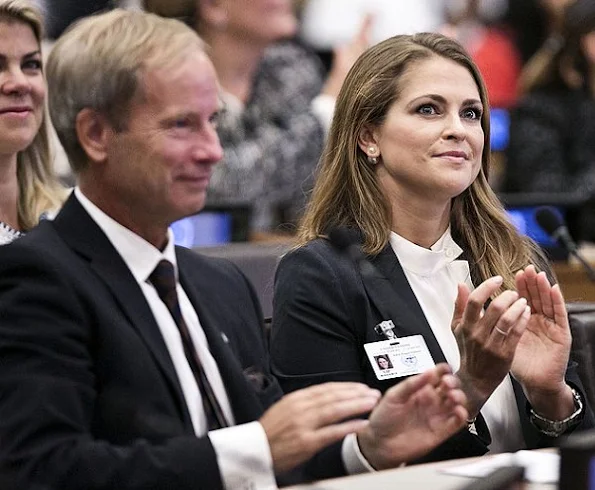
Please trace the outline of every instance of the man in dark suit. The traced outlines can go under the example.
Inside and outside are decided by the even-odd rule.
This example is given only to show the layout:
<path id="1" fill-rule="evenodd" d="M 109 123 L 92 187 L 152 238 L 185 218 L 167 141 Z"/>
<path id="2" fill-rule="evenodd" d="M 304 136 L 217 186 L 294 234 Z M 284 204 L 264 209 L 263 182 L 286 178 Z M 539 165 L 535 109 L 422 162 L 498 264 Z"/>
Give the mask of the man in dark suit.
<path id="1" fill-rule="evenodd" d="M 219 100 L 215 72 L 197 35 L 181 23 L 145 14 L 117 10 L 81 21 L 54 46 L 47 68 L 52 119 L 76 174 L 79 184 L 54 222 L 45 222 L 20 241 L 0 249 L 0 470 L 2 488 L 119 489 L 237 489 L 276 488 L 276 481 L 334 476 L 379 465 L 397 464 L 438 444 L 465 423 L 464 396 L 444 365 L 409 380 L 379 400 L 378 392 L 358 383 L 329 383 L 284 396 L 269 369 L 260 308 L 250 284 L 234 265 L 174 247 L 169 224 L 202 209 L 211 169 L 223 157 L 215 129 Z M 404 437 L 412 440 L 407 452 L 391 450 Z M 365 440 L 366 454 L 360 455 L 354 433 Z M 368 421 L 355 418 L 371 411 Z M 417 418 L 406 417 L 415 408 Z"/>

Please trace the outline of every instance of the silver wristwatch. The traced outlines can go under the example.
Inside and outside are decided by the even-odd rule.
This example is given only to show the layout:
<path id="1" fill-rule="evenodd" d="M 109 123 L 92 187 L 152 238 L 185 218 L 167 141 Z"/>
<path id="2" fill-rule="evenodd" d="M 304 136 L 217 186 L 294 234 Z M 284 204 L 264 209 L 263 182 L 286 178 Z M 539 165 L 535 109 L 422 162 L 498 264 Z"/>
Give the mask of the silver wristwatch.
<path id="1" fill-rule="evenodd" d="M 580 422 L 584 405 L 580 394 L 575 389 L 571 387 L 575 405 L 575 410 L 570 416 L 562 420 L 556 421 L 550 420 L 540 415 L 533 410 L 533 408 L 530 409 L 530 422 L 541 432 L 550 437 L 558 437 L 568 430 L 571 427 Z"/>

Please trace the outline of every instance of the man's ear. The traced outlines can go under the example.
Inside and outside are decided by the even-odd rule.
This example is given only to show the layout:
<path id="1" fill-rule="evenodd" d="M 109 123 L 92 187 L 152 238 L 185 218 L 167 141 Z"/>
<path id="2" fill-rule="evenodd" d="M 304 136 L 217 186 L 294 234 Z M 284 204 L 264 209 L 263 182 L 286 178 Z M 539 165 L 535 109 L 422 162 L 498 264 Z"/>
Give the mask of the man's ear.
<path id="1" fill-rule="evenodd" d="M 111 135 L 114 131 L 111 125 L 104 116 L 93 109 L 87 108 L 83 108 L 77 115 L 75 124 L 78 140 L 90 160 L 94 162 L 103 162 L 107 160 L 107 156 L 108 141 Z"/>
<path id="2" fill-rule="evenodd" d="M 227 0 L 197 0 L 198 18 L 207 25 L 217 29 L 223 29 L 226 27 L 228 20 L 228 15 Z"/>
<path id="3" fill-rule="evenodd" d="M 371 157 L 379 157 L 379 151 L 378 140 L 376 132 L 372 127 L 366 126 L 360 132 L 358 136 L 358 145 L 363 152 L 367 155 Z"/>

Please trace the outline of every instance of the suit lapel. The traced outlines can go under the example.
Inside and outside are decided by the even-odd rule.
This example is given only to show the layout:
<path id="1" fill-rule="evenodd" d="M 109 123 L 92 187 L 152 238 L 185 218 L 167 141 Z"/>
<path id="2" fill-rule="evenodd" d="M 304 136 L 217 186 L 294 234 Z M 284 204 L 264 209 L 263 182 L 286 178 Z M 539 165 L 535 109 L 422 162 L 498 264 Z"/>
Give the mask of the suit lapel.
<path id="1" fill-rule="evenodd" d="M 143 340 L 169 383 L 180 408 L 186 423 L 191 424 L 180 385 L 170 356 L 158 326 L 145 297 L 132 274 L 119 254 L 104 233 L 72 194 L 53 223 L 58 232 L 69 246 L 90 263 L 90 267 L 109 289 L 115 302 L 123 312 L 132 326 Z"/>
<path id="2" fill-rule="evenodd" d="M 225 321 L 223 318 L 225 313 L 220 309 L 225 306 L 221 299 L 221 291 L 214 291 L 207 277 L 197 272 L 195 267 L 192 273 L 192 264 L 185 264 L 184 257 L 177 253 L 180 282 L 189 299 L 198 315 L 201 326 L 206 336 L 211 354 L 215 359 L 228 395 L 237 425 L 256 420 L 261 417 L 264 409 L 254 390 L 247 380 L 240 363 L 229 346 L 223 341 L 222 332 L 217 326 L 219 322 Z"/>
<path id="3" fill-rule="evenodd" d="M 370 259 L 375 268 L 376 274 L 362 275 L 363 282 L 369 296 L 382 315 L 388 315 L 383 320 L 391 319 L 395 325 L 397 335 L 401 337 L 405 336 L 422 334 L 435 363 L 446 362 L 444 355 L 408 282 L 398 260 L 389 243 L 382 252 Z"/>

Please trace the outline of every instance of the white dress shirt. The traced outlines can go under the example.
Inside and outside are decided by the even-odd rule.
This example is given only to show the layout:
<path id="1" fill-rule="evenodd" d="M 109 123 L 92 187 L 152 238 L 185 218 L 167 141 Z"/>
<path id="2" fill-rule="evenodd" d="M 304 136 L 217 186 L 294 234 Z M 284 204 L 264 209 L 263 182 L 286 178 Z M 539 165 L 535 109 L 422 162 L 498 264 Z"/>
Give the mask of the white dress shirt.
<path id="1" fill-rule="evenodd" d="M 453 373 L 460 369 L 460 353 L 451 326 L 458 284 L 466 283 L 472 291 L 474 287 L 470 276 L 469 263 L 464 260 L 456 260 L 463 251 L 454 241 L 449 228 L 440 239 L 429 249 L 421 247 L 392 232 L 390 238 L 391 247 L 397 256 L 409 283 Z M 480 411 L 489 428 L 492 439 L 490 453 L 514 451 L 525 448 L 516 401 L 510 376 L 507 376 L 492 394 Z"/>
<path id="2" fill-rule="evenodd" d="M 175 368 L 196 435 L 201 437 L 207 433 L 207 423 L 198 386 L 186 358 L 178 328 L 169 311 L 148 279 L 150 275 L 160 260 L 165 259 L 172 263 L 177 277 L 178 272 L 172 231 L 168 231 L 168 242 L 162 253 L 145 240 L 111 218 L 84 196 L 77 186 L 75 194 L 80 203 L 106 235 L 121 256 L 139 285 L 154 315 Z M 219 469 L 226 490 L 277 489 L 272 460 L 266 435 L 259 421 L 212 431 L 208 434 L 217 455 Z M 202 366 L 227 419 L 233 426 L 234 418 L 230 403 L 216 362 L 209 350 L 208 343 L 198 317 L 181 285 L 177 281 L 177 290 L 182 314 L 189 330 L 192 341 L 201 361 Z"/>

